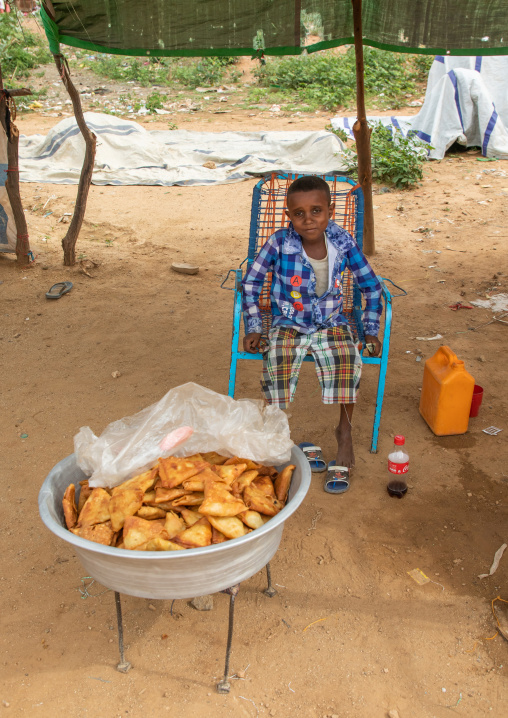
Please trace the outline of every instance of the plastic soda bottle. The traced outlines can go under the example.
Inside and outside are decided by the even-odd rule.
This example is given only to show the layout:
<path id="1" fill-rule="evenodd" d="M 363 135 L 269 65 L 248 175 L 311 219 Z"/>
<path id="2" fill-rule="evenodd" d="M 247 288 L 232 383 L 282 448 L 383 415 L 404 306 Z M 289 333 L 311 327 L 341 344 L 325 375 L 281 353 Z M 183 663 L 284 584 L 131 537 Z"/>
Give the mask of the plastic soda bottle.
<path id="1" fill-rule="evenodd" d="M 405 437 L 402 435 L 396 435 L 394 438 L 394 444 L 393 451 L 388 456 L 388 469 L 391 474 L 406 474 L 408 471 L 409 455 L 404 451 Z"/>

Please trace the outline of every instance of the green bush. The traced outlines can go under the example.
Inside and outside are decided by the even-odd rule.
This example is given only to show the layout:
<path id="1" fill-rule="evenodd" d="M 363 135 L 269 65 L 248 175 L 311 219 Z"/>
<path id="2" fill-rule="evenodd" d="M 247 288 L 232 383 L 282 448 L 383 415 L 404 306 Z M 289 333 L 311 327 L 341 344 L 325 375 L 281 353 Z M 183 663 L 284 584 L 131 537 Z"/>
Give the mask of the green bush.
<path id="1" fill-rule="evenodd" d="M 156 109 L 163 109 L 163 103 L 168 100 L 167 95 L 162 95 L 158 92 L 154 92 L 147 96 L 145 104 L 146 108 L 151 112 L 155 112 Z"/>
<path id="2" fill-rule="evenodd" d="M 4 81 L 7 86 L 11 85 L 15 78 L 27 77 L 32 69 L 52 61 L 51 55 L 48 49 L 46 37 L 42 35 L 37 35 L 21 27 L 21 16 L 11 4 L 11 13 L 0 14 L 0 60 Z"/>
<path id="3" fill-rule="evenodd" d="M 434 60 L 434 55 L 412 55 L 412 63 L 414 67 L 415 71 L 415 77 L 418 82 L 426 82 L 428 77 L 429 70 Z"/>
<path id="4" fill-rule="evenodd" d="M 381 122 L 372 124 L 371 147 L 372 176 L 375 181 L 382 182 L 400 188 L 407 188 L 415 186 L 423 177 L 423 166 L 426 160 L 430 146 L 415 135 L 404 138 L 398 129 L 392 134 L 391 128 L 383 126 Z M 345 149 L 345 159 L 347 171 L 357 177 L 357 157 L 354 144 L 352 149 Z"/>
<path id="5" fill-rule="evenodd" d="M 356 96 L 356 69 L 354 48 L 350 47 L 345 54 L 323 52 L 307 55 L 273 60 L 255 70 L 259 86 L 293 92 L 301 101 L 306 102 L 313 107 L 320 106 L 330 110 L 353 103 Z M 365 90 L 367 98 L 375 98 L 381 104 L 393 106 L 395 101 L 402 96 L 416 91 L 416 82 L 421 80 L 422 71 L 421 65 L 415 64 L 415 56 L 378 50 L 365 46 L 364 51 L 365 77 Z"/>
<path id="6" fill-rule="evenodd" d="M 230 63 L 230 58 L 214 57 L 205 57 L 191 63 L 193 64 L 183 63 L 174 70 L 173 76 L 176 81 L 188 87 L 211 86 L 222 84 L 224 80 L 225 69 Z"/>

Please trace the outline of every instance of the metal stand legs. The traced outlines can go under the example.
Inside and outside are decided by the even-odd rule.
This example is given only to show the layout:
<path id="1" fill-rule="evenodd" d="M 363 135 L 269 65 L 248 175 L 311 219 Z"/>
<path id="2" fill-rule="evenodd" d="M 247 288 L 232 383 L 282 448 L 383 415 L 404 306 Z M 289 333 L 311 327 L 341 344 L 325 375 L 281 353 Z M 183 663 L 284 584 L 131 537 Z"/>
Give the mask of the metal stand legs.
<path id="1" fill-rule="evenodd" d="M 240 585 L 236 585 L 221 592 L 230 595 L 229 618 L 228 632 L 225 663 L 224 675 L 222 679 L 216 686 L 218 693 L 222 694 L 226 694 L 230 692 L 231 686 L 228 679 L 230 659 L 232 639 L 233 635 L 235 598 L 239 591 Z M 270 565 L 268 562 L 266 566 L 267 580 L 267 588 L 262 592 L 269 597 L 277 596 L 277 592 L 272 586 Z"/>
<path id="2" fill-rule="evenodd" d="M 217 684 L 216 688 L 218 693 L 223 694 L 229 693 L 231 687 L 228 679 L 230 659 L 231 648 L 234 624 L 234 614 L 235 598 L 239 591 L 240 585 L 236 585 L 221 592 L 230 594 L 229 619 L 226 653 L 224 675 L 223 679 Z"/>
<path id="3" fill-rule="evenodd" d="M 120 661 L 116 668 L 119 672 L 126 673 L 130 670 L 131 664 L 125 660 L 124 653 L 123 630 L 123 626 L 120 594 L 117 592 L 115 592 L 115 599 L 117 615 L 118 632 L 119 646 L 120 657 Z"/>
<path id="4" fill-rule="evenodd" d="M 224 673 L 222 680 L 216 686 L 217 692 L 221 694 L 226 694 L 230 692 L 231 686 L 228 679 L 234 624 L 234 617 L 235 599 L 239 591 L 240 584 L 235 585 L 221 592 L 230 595 L 228 631 Z M 125 660 L 124 650 L 123 626 L 120 594 L 115 591 L 115 598 L 117 617 L 120 660 L 116 668 L 119 672 L 126 673 L 131 669 L 131 664 Z M 267 588 L 262 592 L 269 597 L 275 596 L 277 592 L 272 585 L 271 572 L 269 562 L 266 566 L 267 582 Z"/>
<path id="5" fill-rule="evenodd" d="M 277 593 L 276 589 L 274 589 L 272 585 L 271 574 L 270 563 L 267 563 L 266 565 L 267 583 L 267 588 L 262 592 L 267 596 L 271 598 L 278 594 Z"/>

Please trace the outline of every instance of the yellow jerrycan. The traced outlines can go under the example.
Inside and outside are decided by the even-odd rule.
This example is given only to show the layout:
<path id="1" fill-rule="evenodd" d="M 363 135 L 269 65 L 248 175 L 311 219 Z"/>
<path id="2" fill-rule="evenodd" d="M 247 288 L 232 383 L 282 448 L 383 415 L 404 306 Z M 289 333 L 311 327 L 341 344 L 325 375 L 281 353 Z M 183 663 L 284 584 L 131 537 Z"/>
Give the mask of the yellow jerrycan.
<path id="1" fill-rule="evenodd" d="M 419 411 L 433 432 L 438 436 L 464 434 L 467 430 L 475 380 L 466 370 L 464 364 L 449 347 L 442 345 L 434 355 L 425 362 Z"/>

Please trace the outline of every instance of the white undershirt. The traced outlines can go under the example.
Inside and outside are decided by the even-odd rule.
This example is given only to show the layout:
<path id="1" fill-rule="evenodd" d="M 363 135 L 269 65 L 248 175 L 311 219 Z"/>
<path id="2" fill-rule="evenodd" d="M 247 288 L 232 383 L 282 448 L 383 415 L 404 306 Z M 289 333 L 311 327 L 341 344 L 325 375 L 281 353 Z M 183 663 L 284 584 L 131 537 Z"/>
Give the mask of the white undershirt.
<path id="1" fill-rule="evenodd" d="M 310 258 L 306 252 L 304 253 L 312 267 L 316 276 L 316 285 L 315 290 L 318 297 L 322 296 L 329 287 L 329 268 L 328 245 L 328 241 L 325 233 L 326 257 L 320 260 Z"/>

